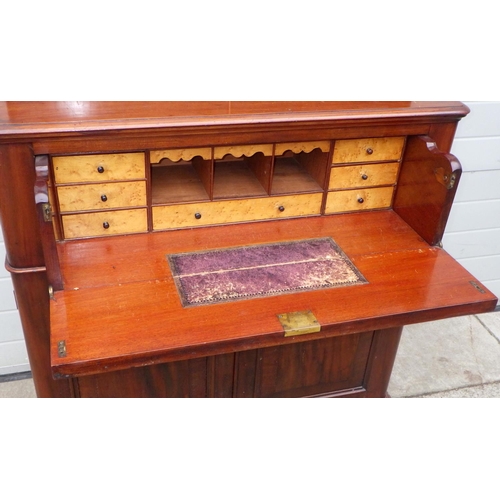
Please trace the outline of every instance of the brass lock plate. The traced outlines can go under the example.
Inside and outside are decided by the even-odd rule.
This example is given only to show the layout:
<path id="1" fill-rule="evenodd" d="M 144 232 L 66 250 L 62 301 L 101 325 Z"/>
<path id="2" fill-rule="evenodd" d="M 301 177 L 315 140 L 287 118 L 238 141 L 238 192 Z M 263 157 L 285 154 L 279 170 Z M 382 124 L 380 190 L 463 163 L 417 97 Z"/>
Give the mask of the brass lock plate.
<path id="1" fill-rule="evenodd" d="M 284 336 L 287 337 L 312 333 L 316 333 L 321 331 L 321 326 L 311 311 L 307 310 L 308 311 L 302 311 L 279 314 L 277 316 L 282 325 L 285 332 Z"/>

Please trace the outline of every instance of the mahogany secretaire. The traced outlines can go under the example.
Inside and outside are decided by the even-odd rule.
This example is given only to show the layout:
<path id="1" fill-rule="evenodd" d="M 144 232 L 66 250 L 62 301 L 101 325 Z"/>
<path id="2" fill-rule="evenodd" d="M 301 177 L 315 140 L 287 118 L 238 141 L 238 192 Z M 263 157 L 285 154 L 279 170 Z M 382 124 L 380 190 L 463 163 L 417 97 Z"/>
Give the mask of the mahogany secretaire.
<path id="1" fill-rule="evenodd" d="M 497 298 L 447 254 L 440 244 L 461 174 L 460 162 L 449 153 L 458 121 L 468 113 L 467 107 L 457 102 L 0 102 L 0 208 L 7 255 L 6 268 L 11 272 L 37 393 L 41 397 L 385 397 L 403 325 L 494 310 Z"/>

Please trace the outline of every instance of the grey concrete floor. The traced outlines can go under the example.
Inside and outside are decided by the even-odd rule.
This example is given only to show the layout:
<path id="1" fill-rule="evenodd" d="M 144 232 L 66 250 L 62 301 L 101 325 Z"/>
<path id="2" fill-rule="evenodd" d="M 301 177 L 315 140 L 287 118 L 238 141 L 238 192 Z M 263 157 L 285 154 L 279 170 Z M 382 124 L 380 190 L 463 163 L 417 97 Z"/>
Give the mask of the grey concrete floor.
<path id="1" fill-rule="evenodd" d="M 396 398 L 413 397 L 456 398 L 491 398 L 500 397 L 500 311 L 486 314 L 461 317 L 409 326 L 405 327 L 396 359 L 388 391 L 391 396 Z"/>
<path id="2" fill-rule="evenodd" d="M 389 393 L 392 398 L 493 398 L 500 397 L 500 311 L 492 313 L 455 318 L 408 326 L 404 330 L 389 386 Z M 32 378 L 0 382 L 0 398 L 36 398 Z"/>

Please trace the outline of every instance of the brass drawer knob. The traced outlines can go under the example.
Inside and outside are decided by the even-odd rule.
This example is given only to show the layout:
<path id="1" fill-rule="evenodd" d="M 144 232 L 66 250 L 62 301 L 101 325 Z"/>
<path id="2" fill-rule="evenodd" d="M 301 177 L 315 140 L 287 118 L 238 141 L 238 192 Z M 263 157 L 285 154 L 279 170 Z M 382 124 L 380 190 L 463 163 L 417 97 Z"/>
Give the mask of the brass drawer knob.
<path id="1" fill-rule="evenodd" d="M 102 196 L 101 194 L 101 201 L 105 202 L 107 201 L 107 197 L 104 193 Z"/>
<path id="2" fill-rule="evenodd" d="M 278 207 L 278 209 L 280 212 L 284 212 L 285 211 L 285 207 L 281 205 L 281 206 Z"/>
<path id="3" fill-rule="evenodd" d="M 108 222 L 104 222 L 103 224 L 103 228 L 106 229 L 108 229 L 110 226 Z"/>
<path id="4" fill-rule="evenodd" d="M 195 213 L 195 219 L 199 220 L 199 218 L 200 220 L 202 216 L 201 213 Z"/>
<path id="5" fill-rule="evenodd" d="M 368 175 L 366 174 L 362 174 L 362 176 L 361 176 L 363 180 L 367 180 L 368 179 Z"/>
<path id="6" fill-rule="evenodd" d="M 357 201 L 359 201 L 357 202 L 361 204 L 364 203 L 364 199 L 361 197 L 359 197 Z"/>
<path id="7" fill-rule="evenodd" d="M 373 149 L 371 148 L 367 148 L 366 151 L 367 154 L 369 155 L 373 154 Z"/>
<path id="8" fill-rule="evenodd" d="M 98 166 L 97 170 L 99 173 L 103 173 L 104 171 L 104 167 L 102 166 Z"/>

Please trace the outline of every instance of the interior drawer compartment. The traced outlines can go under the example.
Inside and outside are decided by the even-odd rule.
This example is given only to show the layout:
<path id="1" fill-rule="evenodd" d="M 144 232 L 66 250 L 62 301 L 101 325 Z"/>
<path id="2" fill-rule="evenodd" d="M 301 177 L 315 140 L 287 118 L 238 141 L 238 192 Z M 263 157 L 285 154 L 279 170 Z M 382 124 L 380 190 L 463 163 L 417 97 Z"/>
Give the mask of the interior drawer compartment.
<path id="1" fill-rule="evenodd" d="M 62 217 L 62 221 L 65 239 L 90 237 L 145 232 L 147 231 L 147 209 L 132 209 L 130 210 L 123 210 L 64 215 Z"/>
<path id="2" fill-rule="evenodd" d="M 387 185 L 396 183 L 399 167 L 399 163 L 395 162 L 393 163 L 365 164 L 353 166 L 333 167 L 330 174 L 329 185 L 329 190 L 340 189 L 347 189 L 359 187 L 366 187 Z"/>
<path id="3" fill-rule="evenodd" d="M 389 137 L 385 138 L 368 138 L 349 140 L 337 140 L 335 143 L 332 164 L 384 161 L 400 160 L 402 153 L 405 140 L 405 137 Z"/>
<path id="4" fill-rule="evenodd" d="M 102 210 L 114 208 L 127 207 L 142 206 L 146 205 L 146 186 L 145 181 L 134 181 L 130 182 L 116 182 L 82 185 L 61 186 L 57 188 L 60 209 L 61 213 L 68 212 L 88 210 Z"/>
<path id="5" fill-rule="evenodd" d="M 77 156 L 64 156 L 52 158 L 55 180 L 57 184 L 84 182 L 101 182 L 115 180 L 145 179 L 145 158 L 144 153 L 125 153 L 123 154 L 85 155 Z"/>
<path id="6" fill-rule="evenodd" d="M 329 214 L 374 209 L 389 208 L 392 203 L 392 199 L 394 188 L 390 186 L 388 187 L 381 187 L 365 189 L 356 189 L 350 190 L 329 192 L 327 198 L 325 210 L 325 214 Z"/>
<path id="7" fill-rule="evenodd" d="M 282 196 L 248 199 L 220 201 L 153 207 L 153 229 L 157 230 L 231 223 L 295 217 L 320 214 L 322 198 L 322 193 L 294 196 Z"/>

